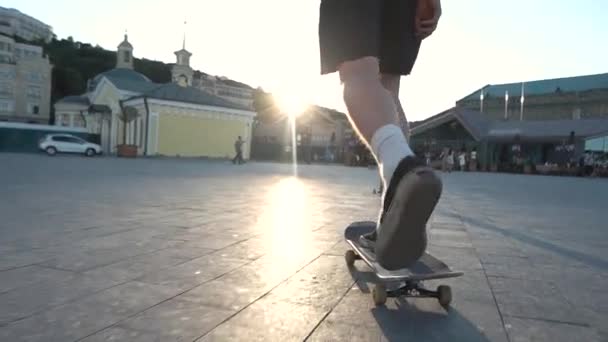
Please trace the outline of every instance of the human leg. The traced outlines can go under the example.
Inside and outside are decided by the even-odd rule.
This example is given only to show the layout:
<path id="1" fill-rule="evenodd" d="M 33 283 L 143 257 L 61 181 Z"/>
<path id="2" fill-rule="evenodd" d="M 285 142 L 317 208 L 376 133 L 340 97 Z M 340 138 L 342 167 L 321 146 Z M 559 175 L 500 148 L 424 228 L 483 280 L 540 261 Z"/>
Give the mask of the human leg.
<path id="1" fill-rule="evenodd" d="M 410 130 L 409 123 L 406 116 L 400 101 L 399 96 L 401 75 L 381 73 L 381 82 L 384 87 L 390 92 L 396 107 L 397 111 L 397 121 L 403 132 L 409 144 Z"/>
<path id="2" fill-rule="evenodd" d="M 441 190 L 441 182 L 432 171 L 415 158 L 401 127 L 395 96 L 381 83 L 381 70 L 400 75 L 409 73 L 417 52 L 417 46 L 412 46 L 416 53 L 408 52 L 410 59 L 406 64 L 392 65 L 391 62 L 399 61 L 400 54 L 394 59 L 383 57 L 378 41 L 382 36 L 382 11 L 386 10 L 385 1 L 369 0 L 326 0 L 321 2 L 320 35 L 322 73 L 339 72 L 344 88 L 344 99 L 351 123 L 361 138 L 371 150 L 378 164 L 384 183 L 383 206 L 380 216 L 375 249 L 380 264 L 389 269 L 405 267 L 419 258 L 426 248 L 426 236 L 425 225 L 439 197 Z M 411 10 L 415 0 L 407 1 L 413 31 L 413 14 Z M 392 1 L 392 5 L 399 5 L 400 1 Z"/>

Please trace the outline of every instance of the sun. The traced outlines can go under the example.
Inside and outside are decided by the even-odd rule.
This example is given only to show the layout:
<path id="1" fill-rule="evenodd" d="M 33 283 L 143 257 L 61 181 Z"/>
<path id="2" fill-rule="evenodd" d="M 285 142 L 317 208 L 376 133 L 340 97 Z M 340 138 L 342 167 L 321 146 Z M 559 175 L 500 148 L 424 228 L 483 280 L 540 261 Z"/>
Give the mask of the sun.
<path id="1" fill-rule="evenodd" d="M 306 95 L 304 91 L 276 91 L 273 95 L 277 105 L 281 111 L 291 117 L 296 117 L 308 110 L 311 104 Z"/>

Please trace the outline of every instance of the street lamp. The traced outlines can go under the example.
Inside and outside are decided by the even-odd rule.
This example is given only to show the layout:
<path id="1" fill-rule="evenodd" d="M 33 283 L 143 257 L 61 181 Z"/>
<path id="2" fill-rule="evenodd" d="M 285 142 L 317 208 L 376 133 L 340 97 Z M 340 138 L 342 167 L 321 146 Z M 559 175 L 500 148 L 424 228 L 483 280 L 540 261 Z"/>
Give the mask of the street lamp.
<path id="1" fill-rule="evenodd" d="M 482 89 L 480 93 L 480 113 L 484 113 L 483 112 L 484 96 L 483 89 Z"/>
<path id="2" fill-rule="evenodd" d="M 505 120 L 508 120 L 508 104 L 509 96 L 508 91 L 505 91 Z"/>

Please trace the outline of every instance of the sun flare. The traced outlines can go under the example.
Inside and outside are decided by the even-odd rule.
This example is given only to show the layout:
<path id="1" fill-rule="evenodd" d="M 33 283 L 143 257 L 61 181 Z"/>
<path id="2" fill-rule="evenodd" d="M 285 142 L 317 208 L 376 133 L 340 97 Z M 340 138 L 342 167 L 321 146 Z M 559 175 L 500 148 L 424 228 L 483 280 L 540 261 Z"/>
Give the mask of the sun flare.
<path id="1" fill-rule="evenodd" d="M 305 112 L 310 106 L 310 102 L 307 98 L 302 91 L 293 91 L 289 92 L 283 91 L 279 91 L 274 93 L 274 97 L 277 104 L 280 110 L 285 114 L 291 117 L 296 117 Z"/>

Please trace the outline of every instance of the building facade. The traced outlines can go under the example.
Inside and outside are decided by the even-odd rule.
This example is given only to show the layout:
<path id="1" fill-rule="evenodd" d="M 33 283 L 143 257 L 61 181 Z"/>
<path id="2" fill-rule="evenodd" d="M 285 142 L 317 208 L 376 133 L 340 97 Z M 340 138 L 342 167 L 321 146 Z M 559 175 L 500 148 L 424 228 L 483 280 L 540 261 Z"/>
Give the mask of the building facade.
<path id="1" fill-rule="evenodd" d="M 48 124 L 50 117 L 50 107 L 52 66 L 47 56 L 43 55 L 42 47 L 15 42 L 13 38 L 0 35 L 0 121 L 8 121 L 29 123 Z"/>
<path id="2" fill-rule="evenodd" d="M 0 7 L 0 33 L 11 37 L 15 36 L 29 41 L 42 40 L 48 43 L 53 39 L 53 32 L 52 27 L 15 9 Z"/>
<path id="3" fill-rule="evenodd" d="M 246 85 L 229 79 L 225 77 L 214 76 L 201 73 L 194 73 L 192 84 L 195 87 L 217 96 L 244 106 L 252 110 L 253 109 L 254 93 L 254 89 Z"/>
<path id="4" fill-rule="evenodd" d="M 71 127 L 85 127 L 92 133 L 100 133 L 102 147 L 105 153 L 116 153 L 119 145 L 128 145 L 136 147 L 138 155 L 223 158 L 232 157 L 234 153 L 234 142 L 239 135 L 245 140 L 244 157 L 248 159 L 251 142 L 253 120 L 256 114 L 243 105 L 229 101 L 191 86 L 189 58 L 191 54 L 184 48 L 176 53 L 177 61 L 176 66 L 173 70 L 173 82 L 164 84 L 155 83 L 133 69 L 133 47 L 126 36 L 123 42 L 118 46 L 116 68 L 98 75 L 88 82 L 88 90 L 86 94 L 65 97 L 55 104 L 56 125 Z M 120 118 L 127 107 L 134 108 L 138 116 L 131 121 L 125 122 Z"/>
<path id="5" fill-rule="evenodd" d="M 561 78 L 506 84 L 488 85 L 478 90 L 456 102 L 457 107 L 473 111 L 478 111 L 488 118 L 498 120 L 573 120 L 595 118 L 608 118 L 608 73 Z M 522 109 L 522 95 L 523 97 L 523 112 Z"/>

